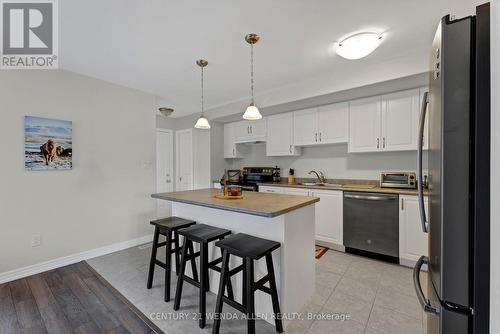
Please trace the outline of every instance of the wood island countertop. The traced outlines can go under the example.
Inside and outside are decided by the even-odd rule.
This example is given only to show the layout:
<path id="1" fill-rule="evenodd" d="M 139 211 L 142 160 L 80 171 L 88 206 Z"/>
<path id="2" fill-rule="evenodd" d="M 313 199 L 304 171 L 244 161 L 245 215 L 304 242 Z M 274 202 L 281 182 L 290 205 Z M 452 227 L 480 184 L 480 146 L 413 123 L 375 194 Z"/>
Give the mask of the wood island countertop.
<path id="1" fill-rule="evenodd" d="M 182 191 L 152 194 L 152 198 L 171 201 L 217 209 L 270 218 L 285 214 L 286 213 L 318 202 L 320 199 L 315 197 L 253 192 L 243 192 L 243 199 L 235 199 L 227 200 L 213 197 L 221 191 L 217 189 L 201 189 L 199 190 Z"/>

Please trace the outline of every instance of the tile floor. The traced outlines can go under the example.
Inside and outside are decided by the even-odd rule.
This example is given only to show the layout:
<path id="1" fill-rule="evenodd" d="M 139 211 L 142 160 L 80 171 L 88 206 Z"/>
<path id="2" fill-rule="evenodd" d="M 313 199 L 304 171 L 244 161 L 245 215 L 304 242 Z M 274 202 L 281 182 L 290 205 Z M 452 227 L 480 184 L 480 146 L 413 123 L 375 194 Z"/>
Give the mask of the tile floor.
<path id="1" fill-rule="evenodd" d="M 361 334 L 423 334 L 423 315 L 415 294 L 412 281 L 412 271 L 404 267 L 334 251 L 329 251 L 316 262 L 316 292 L 303 310 L 305 319 L 292 321 L 287 328 L 287 333 L 318 334 L 338 333 Z M 191 316 L 198 311 L 198 298 L 197 289 L 188 284 L 184 285 L 183 298 L 179 312 L 172 311 L 173 302 L 163 303 L 163 274 L 161 269 L 157 267 L 153 287 L 150 291 L 145 288 L 151 247 L 136 247 L 90 260 L 87 262 L 147 316 L 161 311 L 163 319 L 151 319 L 166 333 L 212 333 L 211 321 L 207 320 L 207 327 L 201 330 Z M 222 320 L 220 333 L 246 333 L 245 320 Z M 306 313 L 318 314 L 347 314 L 350 319 L 342 321 L 336 320 L 308 319 Z M 274 326 L 262 321 L 257 321 L 257 333 L 275 333 Z M 207 310 L 213 310 L 215 305 L 215 295 L 208 293 L 207 298 Z M 172 277 L 172 299 L 175 292 L 176 275 Z M 224 305 L 224 312 L 239 313 L 227 305 Z M 188 314 L 188 319 L 179 319 L 180 314 Z"/>

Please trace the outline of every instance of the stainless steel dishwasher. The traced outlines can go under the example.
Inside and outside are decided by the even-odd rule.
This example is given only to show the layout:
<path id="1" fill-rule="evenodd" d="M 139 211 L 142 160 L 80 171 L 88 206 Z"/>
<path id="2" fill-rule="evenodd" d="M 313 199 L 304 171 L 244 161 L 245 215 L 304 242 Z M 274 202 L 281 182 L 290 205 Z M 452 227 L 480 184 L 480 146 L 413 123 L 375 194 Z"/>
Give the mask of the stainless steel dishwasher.
<path id="1" fill-rule="evenodd" d="M 399 223 L 398 200 L 399 196 L 395 194 L 372 193 L 362 192 L 344 192 L 343 205 L 343 220 L 344 244 L 347 252 L 356 253 L 363 255 L 374 256 L 392 262 L 399 262 Z"/>

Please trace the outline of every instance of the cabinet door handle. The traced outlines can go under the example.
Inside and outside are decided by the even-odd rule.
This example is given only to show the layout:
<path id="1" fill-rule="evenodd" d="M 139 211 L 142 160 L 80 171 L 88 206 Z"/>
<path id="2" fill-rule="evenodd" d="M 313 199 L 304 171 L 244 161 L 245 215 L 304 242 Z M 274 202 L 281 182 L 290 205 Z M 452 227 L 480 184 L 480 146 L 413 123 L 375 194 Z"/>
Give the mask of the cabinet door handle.
<path id="1" fill-rule="evenodd" d="M 380 147 L 380 144 L 379 146 L 380 142 L 379 138 L 377 138 L 377 149 L 381 148 Z"/>
<path id="2" fill-rule="evenodd" d="M 315 142 L 319 141 L 318 140 L 318 135 L 319 134 L 315 133 Z"/>
<path id="3" fill-rule="evenodd" d="M 292 145 L 290 145 L 289 150 L 291 154 L 292 152 Z"/>
<path id="4" fill-rule="evenodd" d="M 386 148 L 386 139 L 387 138 L 383 137 L 383 148 Z"/>
<path id="5" fill-rule="evenodd" d="M 319 140 L 321 143 L 322 139 L 322 134 L 320 131 L 319 136 Z"/>
<path id="6" fill-rule="evenodd" d="M 404 211 L 404 198 L 401 198 L 401 211 Z"/>

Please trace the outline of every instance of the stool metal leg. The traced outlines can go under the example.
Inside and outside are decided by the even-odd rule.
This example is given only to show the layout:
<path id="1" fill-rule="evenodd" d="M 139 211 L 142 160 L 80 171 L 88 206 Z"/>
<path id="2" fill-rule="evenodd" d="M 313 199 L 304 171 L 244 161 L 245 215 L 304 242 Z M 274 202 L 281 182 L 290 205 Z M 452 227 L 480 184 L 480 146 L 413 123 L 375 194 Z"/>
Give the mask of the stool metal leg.
<path id="1" fill-rule="evenodd" d="M 225 249 L 222 253 L 222 261 L 220 279 L 219 287 L 217 296 L 215 312 L 214 316 L 215 316 L 213 327 L 212 334 L 219 334 L 221 318 L 220 319 L 223 306 L 222 298 L 224 294 L 225 287 L 227 279 L 228 279 L 227 275 L 229 263 L 229 254 Z"/>
<path id="2" fill-rule="evenodd" d="M 171 271 L 171 255 L 172 245 L 171 236 L 172 232 L 170 231 L 169 231 L 166 236 L 166 263 L 165 261 L 166 266 L 165 271 L 165 280 L 164 301 L 169 303 L 170 299 L 170 293 Z"/>
<path id="3" fill-rule="evenodd" d="M 179 309 L 181 296 L 182 294 L 183 280 L 186 263 L 187 251 L 188 247 L 187 246 L 188 242 L 185 240 L 182 248 L 181 265 L 180 270 L 177 282 L 176 291 L 173 309 L 177 311 Z"/>
<path id="4" fill-rule="evenodd" d="M 254 283 L 254 264 L 252 259 L 247 258 L 245 267 L 246 283 L 246 301 L 247 319 L 248 317 L 247 324 L 247 334 L 255 334 L 255 314 L 254 291 L 253 287 Z"/>
<path id="5" fill-rule="evenodd" d="M 200 328 L 204 328 L 206 324 L 206 297 L 208 277 L 208 266 L 207 268 L 208 260 L 208 243 L 200 243 L 200 278 L 199 301 L 199 313 L 200 311 L 199 326 Z"/>
<path id="6" fill-rule="evenodd" d="M 176 251 L 175 252 L 176 271 L 177 276 L 179 275 L 180 265 L 180 253 L 179 244 L 180 246 L 179 237 L 177 231 L 174 231 L 174 246 Z"/>
<path id="7" fill-rule="evenodd" d="M 151 256 L 149 270 L 147 284 L 147 289 L 151 289 L 152 285 L 155 267 L 155 263 L 157 254 L 157 248 L 159 237 L 159 228 L 155 226 L 154 236 L 153 240 Z"/>
<path id="8" fill-rule="evenodd" d="M 280 311 L 278 295 L 276 285 L 274 269 L 273 265 L 272 254 L 267 254 L 266 257 L 267 270 L 268 272 L 270 289 L 272 301 L 273 309 L 275 316 L 275 323 L 277 333 L 282 333 L 283 329 Z"/>

